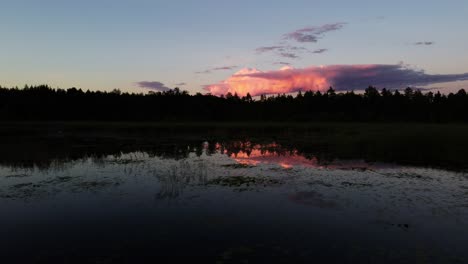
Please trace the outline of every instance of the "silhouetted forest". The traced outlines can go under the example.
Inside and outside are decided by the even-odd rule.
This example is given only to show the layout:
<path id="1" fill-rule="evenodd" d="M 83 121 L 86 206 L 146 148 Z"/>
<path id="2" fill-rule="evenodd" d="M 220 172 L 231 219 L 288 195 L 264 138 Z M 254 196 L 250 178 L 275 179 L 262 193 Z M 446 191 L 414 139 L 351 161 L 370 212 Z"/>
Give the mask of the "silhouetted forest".
<path id="1" fill-rule="evenodd" d="M 146 94 L 124 93 L 119 90 L 108 92 L 83 90 L 75 88 L 63 89 L 53 89 L 46 85 L 21 88 L 0 88 L 0 120 L 24 121 L 29 120 L 50 120 L 65 121 L 69 120 L 92 121 L 283 121 L 405 121 L 432 122 L 468 122 L 468 97 L 464 89 L 454 93 L 446 94 L 419 91 L 407 88 L 403 91 L 382 89 L 380 91 L 370 85 L 363 93 L 348 92 L 338 93 L 331 88 L 326 92 L 315 91 L 300 92 L 295 96 L 282 94 L 273 96 L 262 96 L 258 99 L 254 99 L 249 95 L 241 97 L 231 94 L 219 97 L 208 94 L 204 95 L 199 93 L 192 95 L 177 88 L 163 92 L 150 92 Z"/>

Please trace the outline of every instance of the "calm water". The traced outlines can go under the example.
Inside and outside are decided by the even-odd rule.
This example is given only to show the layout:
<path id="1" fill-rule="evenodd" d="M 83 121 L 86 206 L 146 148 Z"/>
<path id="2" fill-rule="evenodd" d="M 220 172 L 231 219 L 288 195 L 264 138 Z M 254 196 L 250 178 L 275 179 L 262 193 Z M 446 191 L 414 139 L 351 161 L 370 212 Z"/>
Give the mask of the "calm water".
<path id="1" fill-rule="evenodd" d="M 323 159 L 274 142 L 258 144 L 249 141 L 211 142 L 200 140 L 198 145 L 173 148 L 154 146 L 154 151 L 130 151 L 109 155 L 94 155 L 90 152 L 73 158 L 49 159 L 46 165 L 11 163 L 0 164 L 0 251 L 7 263 L 154 263 L 158 260 L 192 260 L 196 256 L 210 263 L 249 263 L 270 260 L 287 263 L 303 262 L 332 263 L 468 263 L 468 174 L 460 172 L 349 159 Z"/>

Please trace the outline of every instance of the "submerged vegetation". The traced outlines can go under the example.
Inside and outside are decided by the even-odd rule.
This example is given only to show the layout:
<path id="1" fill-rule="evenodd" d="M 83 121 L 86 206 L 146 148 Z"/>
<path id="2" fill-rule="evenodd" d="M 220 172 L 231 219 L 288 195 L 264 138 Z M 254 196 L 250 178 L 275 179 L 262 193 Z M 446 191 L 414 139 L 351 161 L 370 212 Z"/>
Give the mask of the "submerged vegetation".
<path id="1" fill-rule="evenodd" d="M 0 87 L 0 120 L 23 120 L 124 121 L 220 121 L 224 122 L 235 121 L 344 121 L 391 121 L 406 122 L 410 121 L 427 122 L 468 122 L 468 97 L 464 89 L 447 95 L 437 92 L 424 92 L 407 88 L 403 92 L 384 89 L 380 91 L 370 85 L 363 93 L 346 92 L 337 94 L 332 88 L 325 92 L 315 91 L 299 92 L 296 96 L 281 94 L 267 97 L 263 95 L 256 100 L 249 95 L 240 97 L 235 94 L 229 94 L 219 97 L 208 94 L 204 95 L 199 93 L 192 95 L 177 88 L 163 92 L 150 92 L 146 94 L 124 93 L 117 89 L 111 92 L 89 91 L 74 88 L 66 89 L 53 89 L 46 85 L 27 87 L 22 89 L 14 88 L 9 89 Z"/>

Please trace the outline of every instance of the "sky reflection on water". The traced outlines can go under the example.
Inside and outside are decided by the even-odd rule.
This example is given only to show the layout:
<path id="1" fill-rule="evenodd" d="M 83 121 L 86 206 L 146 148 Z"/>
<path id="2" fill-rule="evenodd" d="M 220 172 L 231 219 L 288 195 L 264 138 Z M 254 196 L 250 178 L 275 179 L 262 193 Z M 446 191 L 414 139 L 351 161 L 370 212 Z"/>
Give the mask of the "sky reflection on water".
<path id="1" fill-rule="evenodd" d="M 28 257 L 41 257 L 47 260 L 58 255 L 64 258 L 75 255 L 87 255 L 90 262 L 96 255 L 126 259 L 124 255 L 170 255 L 206 257 L 210 261 L 232 261 L 265 257 L 304 260 L 326 260 L 343 263 L 378 260 L 383 263 L 417 261 L 421 256 L 428 263 L 443 263 L 449 260 L 466 260 L 465 246 L 468 242 L 468 180 L 466 174 L 433 169 L 342 160 L 322 164 L 314 157 L 306 157 L 294 149 L 290 150 L 274 143 L 264 145 L 247 142 L 230 142 L 226 144 L 204 142 L 200 149 L 180 158 L 163 157 L 143 152 L 134 152 L 103 157 L 85 157 L 67 162 L 53 162 L 49 169 L 0 166 L 0 209 L 5 213 L 0 221 L 0 245 L 11 258 L 25 256 L 22 252 L 29 252 Z"/>

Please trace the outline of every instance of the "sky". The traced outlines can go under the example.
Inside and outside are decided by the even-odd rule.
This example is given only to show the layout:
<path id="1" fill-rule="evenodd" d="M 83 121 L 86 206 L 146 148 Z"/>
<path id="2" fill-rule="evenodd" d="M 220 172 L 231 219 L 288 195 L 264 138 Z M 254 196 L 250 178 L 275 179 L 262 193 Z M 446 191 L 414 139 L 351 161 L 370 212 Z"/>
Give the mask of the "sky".
<path id="1" fill-rule="evenodd" d="M 339 90 L 359 90 L 373 84 L 380 88 L 404 88 L 408 86 L 449 92 L 468 87 L 468 15 L 468 0 L 430 1 L 370 1 L 333 1 L 291 0 L 287 1 L 165 0 L 142 1 L 100 0 L 69 1 L 65 0 L 2 0 L 0 6 L 0 85 L 8 87 L 41 84 L 64 88 L 74 87 L 93 90 L 108 90 L 117 89 L 130 92 L 162 91 L 176 87 L 195 93 L 199 92 L 219 95 L 227 92 L 256 95 L 309 90 L 323 90 L 331 86 Z"/>

